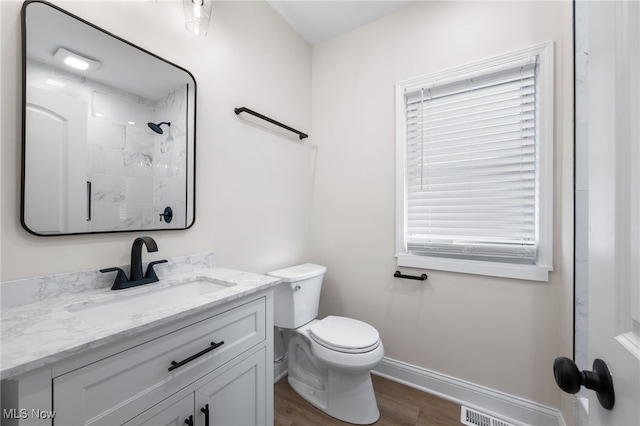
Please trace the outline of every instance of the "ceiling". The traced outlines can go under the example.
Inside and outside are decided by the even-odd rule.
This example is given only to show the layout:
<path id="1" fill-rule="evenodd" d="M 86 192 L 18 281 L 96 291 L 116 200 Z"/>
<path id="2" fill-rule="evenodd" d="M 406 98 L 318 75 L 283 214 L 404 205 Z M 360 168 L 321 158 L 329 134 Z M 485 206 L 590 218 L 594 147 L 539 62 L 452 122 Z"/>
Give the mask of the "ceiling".
<path id="1" fill-rule="evenodd" d="M 342 1 L 324 0 L 266 0 L 276 12 L 282 16 L 309 44 L 314 45 L 333 38 L 388 15 L 417 2 L 416 0 L 348 0 Z"/>
<path id="2" fill-rule="evenodd" d="M 26 53 L 28 58 L 57 69 L 60 77 L 70 75 L 76 78 L 89 78 L 93 81 L 144 97 L 148 100 L 155 101 L 183 86 L 193 82 L 191 75 L 183 69 L 146 52 L 87 23 L 66 12 L 40 2 L 31 2 L 26 7 Z M 100 63 L 100 67 L 89 74 L 69 68 L 53 55 L 59 47 Z"/>

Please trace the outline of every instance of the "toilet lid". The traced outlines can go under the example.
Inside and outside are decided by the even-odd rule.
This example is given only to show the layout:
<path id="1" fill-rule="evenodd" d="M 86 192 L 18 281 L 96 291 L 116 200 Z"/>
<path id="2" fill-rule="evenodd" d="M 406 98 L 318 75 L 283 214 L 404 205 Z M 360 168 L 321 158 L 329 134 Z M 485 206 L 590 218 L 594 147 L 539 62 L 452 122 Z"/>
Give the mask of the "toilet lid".
<path id="1" fill-rule="evenodd" d="M 360 353 L 375 349 L 379 343 L 379 333 L 374 327 L 364 322 L 355 319 L 336 316 L 329 316 L 324 319 L 312 325 L 309 330 L 310 335 L 317 343 L 335 350 L 345 352 Z"/>

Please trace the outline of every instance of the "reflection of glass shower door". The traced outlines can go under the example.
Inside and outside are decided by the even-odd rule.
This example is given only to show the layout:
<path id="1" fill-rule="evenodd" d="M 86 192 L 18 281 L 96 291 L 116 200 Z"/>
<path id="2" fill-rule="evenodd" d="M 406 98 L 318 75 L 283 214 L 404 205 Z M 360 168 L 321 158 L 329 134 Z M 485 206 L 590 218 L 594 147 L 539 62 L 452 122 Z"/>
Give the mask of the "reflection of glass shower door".
<path id="1" fill-rule="evenodd" d="M 25 130 L 25 138 L 31 142 L 26 146 L 25 177 L 25 223 L 31 231 L 41 234 L 50 234 L 86 232 L 87 226 L 88 197 L 87 190 L 87 170 L 86 125 L 87 105 L 79 100 L 33 87 L 28 87 L 26 113 L 28 126 Z"/>

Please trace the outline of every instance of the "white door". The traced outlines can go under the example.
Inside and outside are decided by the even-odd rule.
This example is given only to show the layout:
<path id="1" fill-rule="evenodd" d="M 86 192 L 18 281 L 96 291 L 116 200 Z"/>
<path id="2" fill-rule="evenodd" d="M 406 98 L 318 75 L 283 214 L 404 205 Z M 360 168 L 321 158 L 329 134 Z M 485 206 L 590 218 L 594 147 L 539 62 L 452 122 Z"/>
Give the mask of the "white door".
<path id="1" fill-rule="evenodd" d="M 26 145 L 25 156 L 25 175 L 24 222 L 30 230 L 40 234 L 51 234 L 70 233 L 87 231 L 87 170 L 86 123 L 87 107 L 85 103 L 77 99 L 29 86 L 27 90 L 26 116 L 28 125 L 25 130 Z"/>
<path id="2" fill-rule="evenodd" d="M 600 359 L 607 363 L 612 377 L 615 395 L 615 404 L 611 410 L 603 409 L 595 396 L 589 398 L 589 425 L 640 426 L 640 168 L 640 1 L 589 2 L 589 148 L 589 350 L 589 362 Z"/>

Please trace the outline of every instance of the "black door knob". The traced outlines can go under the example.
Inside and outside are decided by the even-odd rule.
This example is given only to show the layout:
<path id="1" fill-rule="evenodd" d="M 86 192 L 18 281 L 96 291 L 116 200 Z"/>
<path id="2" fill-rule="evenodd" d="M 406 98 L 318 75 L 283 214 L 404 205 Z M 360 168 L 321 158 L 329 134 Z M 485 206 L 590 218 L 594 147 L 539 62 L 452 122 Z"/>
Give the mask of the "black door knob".
<path id="1" fill-rule="evenodd" d="M 595 391 L 602 407 L 609 410 L 613 408 L 615 401 L 614 391 L 612 379 L 608 368 L 605 362 L 600 359 L 595 359 L 593 365 L 593 371 L 582 370 L 581 372 L 571 358 L 559 357 L 555 359 L 553 368 L 555 380 L 559 387 L 564 391 L 568 393 L 574 394 L 578 392 L 582 386 Z"/>

